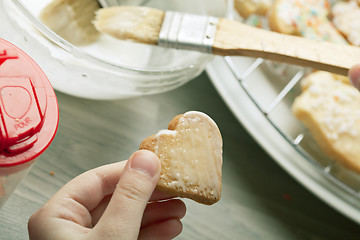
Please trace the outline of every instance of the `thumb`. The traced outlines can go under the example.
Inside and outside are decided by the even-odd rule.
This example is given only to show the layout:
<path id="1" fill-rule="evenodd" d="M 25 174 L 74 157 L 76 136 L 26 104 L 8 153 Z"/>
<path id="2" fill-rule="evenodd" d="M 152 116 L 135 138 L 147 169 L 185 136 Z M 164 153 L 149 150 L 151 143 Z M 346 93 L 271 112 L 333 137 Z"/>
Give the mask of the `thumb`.
<path id="1" fill-rule="evenodd" d="M 128 161 L 117 185 L 115 189 L 112 197 L 103 215 L 93 230 L 97 229 L 98 233 L 101 234 L 100 239 L 127 239 L 137 239 L 139 232 L 144 211 L 151 196 L 155 188 L 159 178 L 161 165 L 157 156 L 152 152 L 145 150 L 140 150 L 131 155 Z"/>
<path id="2" fill-rule="evenodd" d="M 353 86 L 357 88 L 359 91 L 360 89 L 360 64 L 356 64 L 358 65 L 353 66 L 350 70 L 348 74 L 348 76 Z"/>

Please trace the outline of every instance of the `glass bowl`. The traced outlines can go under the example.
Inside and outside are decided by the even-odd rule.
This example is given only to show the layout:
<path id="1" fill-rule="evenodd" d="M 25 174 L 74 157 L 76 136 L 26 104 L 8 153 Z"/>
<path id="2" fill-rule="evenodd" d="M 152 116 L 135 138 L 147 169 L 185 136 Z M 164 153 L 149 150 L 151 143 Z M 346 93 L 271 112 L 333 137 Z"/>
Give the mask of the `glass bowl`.
<path id="1" fill-rule="evenodd" d="M 104 100 L 109 99 L 120 99 L 164 92 L 177 88 L 197 76 L 205 69 L 206 65 L 213 57 L 208 54 L 183 50 L 169 49 L 144 44 L 122 41 L 103 35 L 96 42 L 83 46 L 76 46 L 61 38 L 42 23 L 38 17 L 42 10 L 51 0 L 34 0 L 30 1 L 12 0 L 1 0 L 0 16 L 3 21 L 0 27 L 1 37 L 19 47 L 32 57 L 41 67 L 47 75 L 55 90 L 68 94 L 84 98 Z M 146 2 L 146 6 L 155 7 L 164 10 L 172 10 L 221 17 L 226 16 L 229 2 L 225 0 L 151 0 Z"/>

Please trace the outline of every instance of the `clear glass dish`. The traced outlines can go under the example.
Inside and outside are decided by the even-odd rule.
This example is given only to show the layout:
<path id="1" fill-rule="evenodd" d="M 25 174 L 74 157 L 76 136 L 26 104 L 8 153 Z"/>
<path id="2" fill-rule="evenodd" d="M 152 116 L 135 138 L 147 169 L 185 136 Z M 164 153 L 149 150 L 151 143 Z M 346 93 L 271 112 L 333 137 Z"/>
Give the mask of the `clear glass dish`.
<path id="1" fill-rule="evenodd" d="M 207 63 L 213 59 L 212 55 L 182 50 L 168 49 L 155 46 L 121 41 L 102 35 L 98 41 L 86 46 L 75 46 L 61 38 L 42 23 L 38 17 L 41 11 L 51 0 L 42 0 L 25 1 L 18 0 L 1 0 L 0 16 L 3 21 L 0 27 L 1 38 L 13 43 L 32 57 L 41 67 L 47 75 L 53 85 L 54 89 L 71 95 L 92 99 L 120 99 L 164 92 L 177 88 L 200 74 L 204 69 Z M 145 6 L 155 7 L 166 10 L 184 11 L 199 14 L 205 14 L 220 17 L 227 15 L 227 0 L 174 0 L 170 1 L 162 0 L 145 1 Z"/>

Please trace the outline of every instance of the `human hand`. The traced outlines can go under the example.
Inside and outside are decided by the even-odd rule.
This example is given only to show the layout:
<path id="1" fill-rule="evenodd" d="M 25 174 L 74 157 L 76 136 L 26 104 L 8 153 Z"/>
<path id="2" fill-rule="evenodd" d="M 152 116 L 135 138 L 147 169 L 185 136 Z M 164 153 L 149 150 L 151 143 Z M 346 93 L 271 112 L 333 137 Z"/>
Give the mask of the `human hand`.
<path id="1" fill-rule="evenodd" d="M 154 190 L 160 176 L 160 162 L 156 155 L 149 151 L 143 150 L 134 153 L 128 160 L 100 167 L 86 172 L 73 179 L 61 189 L 41 208 L 31 216 L 28 224 L 29 236 L 31 240 L 63 240 L 84 239 L 89 240 L 94 239 L 108 240 L 117 239 L 171 239 L 177 236 L 182 230 L 180 219 L 184 216 L 186 211 L 184 203 L 178 199 L 172 199 L 168 196 Z"/>
<path id="2" fill-rule="evenodd" d="M 356 87 L 359 91 L 360 89 L 360 64 L 357 64 L 353 66 L 350 70 L 348 75 L 350 80 L 350 81 L 354 87 Z"/>

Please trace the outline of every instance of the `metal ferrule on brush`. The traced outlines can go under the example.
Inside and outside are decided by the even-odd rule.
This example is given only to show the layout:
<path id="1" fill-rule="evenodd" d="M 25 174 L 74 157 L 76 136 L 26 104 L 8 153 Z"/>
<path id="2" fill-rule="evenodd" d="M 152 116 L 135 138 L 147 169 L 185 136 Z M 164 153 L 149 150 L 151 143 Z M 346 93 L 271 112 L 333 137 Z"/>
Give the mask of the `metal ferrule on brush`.
<path id="1" fill-rule="evenodd" d="M 204 16 L 177 12 L 167 11 L 165 14 L 162 26 L 160 31 L 158 43 L 159 46 L 188 50 L 194 50 L 203 52 L 208 53 L 212 53 L 212 46 L 214 41 L 218 18 L 209 16 Z"/>

